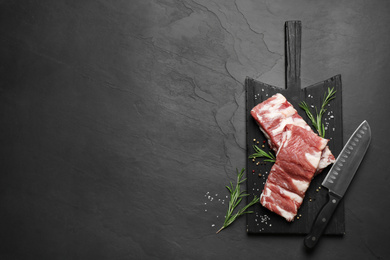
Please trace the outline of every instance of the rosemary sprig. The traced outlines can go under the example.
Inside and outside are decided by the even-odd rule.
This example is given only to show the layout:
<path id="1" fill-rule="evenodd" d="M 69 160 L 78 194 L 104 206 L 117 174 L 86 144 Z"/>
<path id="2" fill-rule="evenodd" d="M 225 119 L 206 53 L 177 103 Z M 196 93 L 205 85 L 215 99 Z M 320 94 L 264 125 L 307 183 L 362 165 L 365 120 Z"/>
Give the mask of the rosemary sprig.
<path id="1" fill-rule="evenodd" d="M 253 154 L 248 157 L 251 158 L 265 157 L 269 159 L 265 159 L 264 161 L 271 162 L 275 162 L 276 160 L 276 159 L 273 153 L 269 152 L 268 153 L 261 149 L 256 145 L 253 145 L 253 147 L 256 153 Z"/>
<path id="2" fill-rule="evenodd" d="M 335 94 L 336 92 L 333 87 L 332 89 L 328 88 L 328 93 L 325 93 L 324 96 L 323 102 L 319 114 L 316 106 L 316 109 L 315 107 L 316 115 L 315 117 L 310 111 L 309 107 L 305 101 L 302 101 L 299 105 L 306 113 L 306 114 L 309 118 L 311 121 L 313 126 L 318 132 L 320 136 L 324 138 L 325 136 L 325 127 L 323 123 L 322 122 L 322 117 L 326 110 L 326 106 L 330 103 L 329 102 L 335 98 Z"/>
<path id="3" fill-rule="evenodd" d="M 224 223 L 222 227 L 215 233 L 218 233 L 224 229 L 234 222 L 239 216 L 249 213 L 253 213 L 253 211 L 247 211 L 248 208 L 255 204 L 259 202 L 259 198 L 255 195 L 252 201 L 234 214 L 232 213 L 235 209 L 240 203 L 244 197 L 248 196 L 250 194 L 245 194 L 245 191 L 241 191 L 240 188 L 240 184 L 244 182 L 247 178 L 243 179 L 245 168 L 243 168 L 239 173 L 237 168 L 237 183 L 235 187 L 233 187 L 233 183 L 231 182 L 230 181 L 230 186 L 226 186 L 230 193 L 230 199 L 228 208 Z"/>

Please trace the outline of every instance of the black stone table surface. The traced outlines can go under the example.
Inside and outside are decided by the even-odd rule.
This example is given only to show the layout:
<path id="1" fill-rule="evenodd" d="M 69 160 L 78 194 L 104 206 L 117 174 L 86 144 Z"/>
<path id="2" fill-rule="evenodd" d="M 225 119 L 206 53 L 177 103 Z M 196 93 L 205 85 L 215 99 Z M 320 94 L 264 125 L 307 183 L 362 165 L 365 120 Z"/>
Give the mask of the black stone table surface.
<path id="1" fill-rule="evenodd" d="M 98 0 L 20 1 L 2 0 L 0 4 L 0 193 L 0 259 L 389 259 L 390 205 L 389 186 L 390 41 L 390 1 L 328 1 L 182 0 L 154 0 L 118 1 Z M 313 252 L 305 251 L 302 235 L 247 235 L 245 217 L 240 218 L 220 234 L 215 234 L 222 224 L 227 207 L 227 184 L 235 179 L 235 169 L 245 167 L 246 157 L 244 80 L 248 77 L 284 88 L 284 23 L 289 20 L 302 20 L 302 55 L 301 78 L 303 88 L 341 73 L 343 86 L 343 136 L 345 140 L 364 119 L 370 123 L 373 135 L 371 145 L 345 198 L 345 236 L 324 236 Z"/>

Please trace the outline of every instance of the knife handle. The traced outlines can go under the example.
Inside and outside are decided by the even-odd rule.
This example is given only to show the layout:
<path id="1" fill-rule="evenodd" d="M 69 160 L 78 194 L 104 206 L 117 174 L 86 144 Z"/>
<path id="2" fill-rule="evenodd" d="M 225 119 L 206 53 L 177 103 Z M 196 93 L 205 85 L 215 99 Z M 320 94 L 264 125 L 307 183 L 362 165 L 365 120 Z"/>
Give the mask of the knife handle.
<path id="1" fill-rule="evenodd" d="M 329 198 L 327 202 L 323 207 L 318 214 L 316 218 L 309 234 L 305 237 L 304 242 L 304 243 L 306 247 L 311 249 L 312 248 L 316 245 L 324 231 L 330 220 L 341 199 L 341 197 L 331 192 L 328 192 L 328 196 Z"/>

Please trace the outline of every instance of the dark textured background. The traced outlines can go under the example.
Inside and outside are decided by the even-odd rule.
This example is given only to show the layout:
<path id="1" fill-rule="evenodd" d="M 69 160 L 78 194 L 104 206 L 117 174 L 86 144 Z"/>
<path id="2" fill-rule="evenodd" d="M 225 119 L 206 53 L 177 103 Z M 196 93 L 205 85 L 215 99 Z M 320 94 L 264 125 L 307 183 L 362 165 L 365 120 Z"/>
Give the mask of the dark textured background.
<path id="1" fill-rule="evenodd" d="M 192 0 L 176 1 L 91 1 L 4 1 L 0 2 L 0 152 L 0 259 L 234 259 L 309 259 L 389 259 L 390 251 L 387 240 L 389 231 L 389 151 L 390 43 L 390 1 L 253 1 Z M 284 24 L 286 20 L 302 20 L 302 86 L 310 85 L 338 74 L 342 74 L 344 135 L 345 140 L 363 119 L 369 120 L 373 134 L 371 146 L 345 199 L 346 233 L 344 237 L 324 237 L 314 252 L 308 253 L 303 249 L 303 236 L 247 236 L 244 217 L 219 234 L 214 234 L 222 223 L 227 204 L 225 185 L 235 177 L 235 168 L 245 167 L 245 103 L 244 80 L 246 76 L 274 85 L 284 87 Z"/>

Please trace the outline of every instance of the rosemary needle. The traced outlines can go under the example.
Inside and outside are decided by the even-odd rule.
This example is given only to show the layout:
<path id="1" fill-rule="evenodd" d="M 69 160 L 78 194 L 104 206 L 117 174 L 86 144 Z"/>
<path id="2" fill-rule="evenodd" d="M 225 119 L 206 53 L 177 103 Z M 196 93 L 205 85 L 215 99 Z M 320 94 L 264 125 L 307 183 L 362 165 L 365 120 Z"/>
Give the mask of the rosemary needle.
<path id="1" fill-rule="evenodd" d="M 264 160 L 264 161 L 271 162 L 275 162 L 276 159 L 274 155 L 270 152 L 268 152 L 268 153 L 261 149 L 256 145 L 253 145 L 253 147 L 256 153 L 253 154 L 248 157 L 251 158 L 264 157 L 269 158 Z"/>
<path id="2" fill-rule="evenodd" d="M 239 210 L 235 213 L 233 213 L 233 212 L 240 203 L 244 197 L 248 196 L 250 194 L 245 194 L 245 191 L 241 191 L 240 188 L 241 183 L 243 183 L 246 179 L 247 178 L 243 179 L 245 168 L 243 168 L 239 173 L 237 168 L 237 182 L 235 187 L 233 187 L 233 183 L 231 182 L 230 181 L 230 186 L 226 186 L 230 193 L 230 199 L 228 208 L 224 223 L 222 227 L 215 233 L 218 233 L 224 229 L 234 222 L 239 216 L 249 213 L 253 213 L 253 211 L 247 211 L 248 208 L 255 204 L 259 202 L 259 199 L 255 194 L 253 200 L 248 204 Z"/>
<path id="3" fill-rule="evenodd" d="M 316 113 L 316 116 L 313 115 L 310 110 L 309 107 L 305 101 L 302 101 L 299 105 L 306 113 L 312 123 L 313 127 L 317 130 L 320 136 L 324 138 L 325 136 L 325 127 L 323 123 L 322 122 L 322 117 L 326 110 L 326 106 L 328 105 L 330 101 L 334 99 L 336 91 L 335 91 L 333 87 L 332 89 L 328 88 L 328 93 L 326 94 L 325 92 L 323 102 L 319 114 L 316 107 L 315 109 Z"/>

